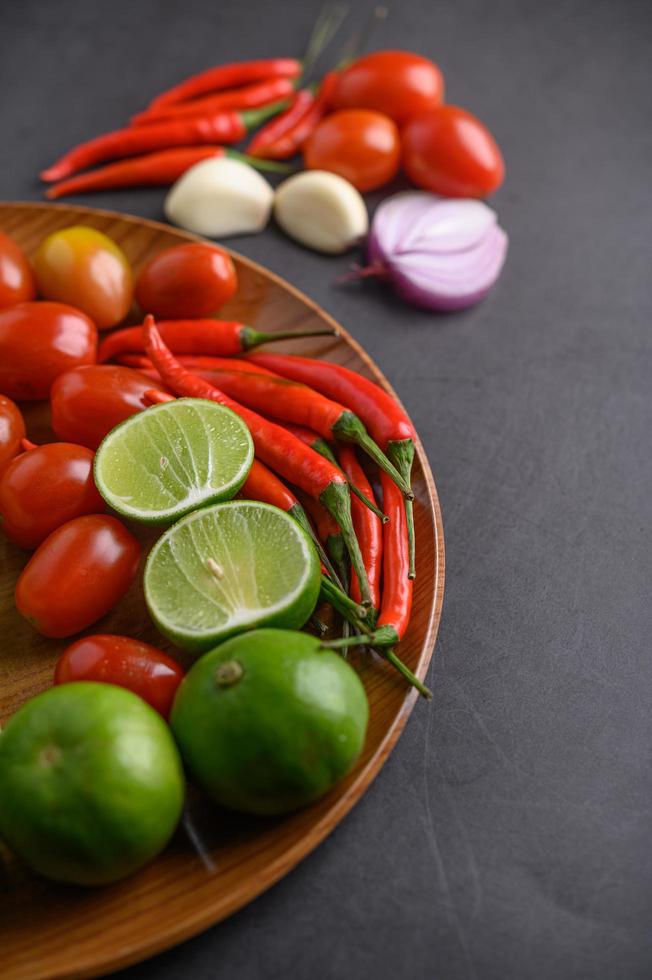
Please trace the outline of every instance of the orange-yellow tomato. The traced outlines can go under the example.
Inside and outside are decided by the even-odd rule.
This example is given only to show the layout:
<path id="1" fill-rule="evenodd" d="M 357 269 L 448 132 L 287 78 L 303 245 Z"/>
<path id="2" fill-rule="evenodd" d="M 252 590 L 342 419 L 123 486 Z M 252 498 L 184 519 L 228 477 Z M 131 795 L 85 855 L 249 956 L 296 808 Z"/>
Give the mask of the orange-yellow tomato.
<path id="1" fill-rule="evenodd" d="M 349 109 L 335 112 L 323 119 L 310 135 L 303 148 L 305 168 L 330 171 L 340 175 L 362 192 L 370 191 L 384 185 L 396 176 L 400 163 L 399 131 L 393 120 L 379 112 L 363 109 Z"/>
<path id="2" fill-rule="evenodd" d="M 133 291 L 133 276 L 128 260 L 117 244 L 104 234 L 90 227 L 72 226 L 48 236 L 40 245 L 33 262 L 39 291 L 43 298 L 70 304 L 83 311 L 102 329 L 114 326 L 123 320 L 131 306 Z"/>

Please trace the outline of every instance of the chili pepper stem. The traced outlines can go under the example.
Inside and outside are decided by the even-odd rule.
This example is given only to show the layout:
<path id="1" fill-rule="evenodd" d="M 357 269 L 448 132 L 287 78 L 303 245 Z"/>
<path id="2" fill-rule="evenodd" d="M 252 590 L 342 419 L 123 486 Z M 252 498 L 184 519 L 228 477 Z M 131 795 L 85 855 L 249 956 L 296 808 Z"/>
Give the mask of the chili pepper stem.
<path id="1" fill-rule="evenodd" d="M 277 114 L 288 106 L 288 99 L 282 99 L 256 109 L 242 110 L 239 114 L 247 131 L 256 128 L 268 119 Z"/>
<path id="2" fill-rule="evenodd" d="M 278 173 L 283 174 L 291 174 L 297 169 L 291 165 L 278 161 L 253 157 L 228 148 L 225 152 L 225 156 L 238 160 L 251 166 L 258 170 Z"/>
<path id="3" fill-rule="evenodd" d="M 350 481 L 347 481 L 351 492 L 369 509 L 380 519 L 384 525 L 389 519 L 378 507 L 369 500 L 363 492 Z M 323 456 L 339 468 L 339 464 L 326 440 L 320 437 L 312 443 L 312 448 Z"/>
<path id="4" fill-rule="evenodd" d="M 329 574 L 337 585 L 341 587 L 341 581 L 332 564 L 323 546 L 317 537 L 313 528 L 303 508 L 299 504 L 295 504 L 288 512 L 306 532 L 310 537 L 314 544 L 318 553 L 319 558 Z"/>
<path id="5" fill-rule="evenodd" d="M 241 340 L 243 349 L 248 350 L 264 343 L 273 341 L 318 336 L 336 336 L 338 332 L 332 328 L 321 328 L 317 330 L 295 331 L 281 331 L 270 333 L 262 332 L 248 326 L 244 326 L 241 333 Z"/>
<path id="6" fill-rule="evenodd" d="M 358 579 L 362 603 L 365 608 L 371 608 L 372 602 L 368 579 L 358 542 L 353 528 L 348 484 L 332 482 L 322 492 L 319 499 L 339 525 L 352 565 Z"/>
<path id="7" fill-rule="evenodd" d="M 351 616 L 356 620 L 365 618 L 366 611 L 330 580 L 323 575 L 321 586 L 323 597 L 346 619 Z"/>
<path id="8" fill-rule="evenodd" d="M 344 411 L 333 427 L 333 433 L 343 439 L 361 447 L 379 467 L 386 472 L 402 492 L 407 499 L 413 499 L 413 493 L 409 485 L 404 479 L 394 465 L 371 438 L 360 420 L 352 412 Z"/>
<path id="9" fill-rule="evenodd" d="M 399 638 L 394 627 L 385 624 L 372 632 L 366 630 L 365 641 L 366 644 L 386 648 L 392 647 L 399 642 Z M 341 639 L 332 641 L 334 648 L 343 648 L 354 645 L 359 641 L 352 637 L 348 642 Z"/>
<path id="10" fill-rule="evenodd" d="M 431 700 L 433 696 L 432 691 L 405 665 L 391 648 L 388 649 L 384 648 L 377 651 L 382 656 L 427 700 Z"/>
<path id="11" fill-rule="evenodd" d="M 387 455 L 396 466 L 406 483 L 410 486 L 411 480 L 411 474 L 415 449 L 413 439 L 391 440 L 387 445 Z M 413 505 L 412 501 L 406 498 L 404 502 L 408 535 L 409 559 L 409 568 L 408 577 L 412 579 L 416 578 L 415 557 L 415 539 Z"/>

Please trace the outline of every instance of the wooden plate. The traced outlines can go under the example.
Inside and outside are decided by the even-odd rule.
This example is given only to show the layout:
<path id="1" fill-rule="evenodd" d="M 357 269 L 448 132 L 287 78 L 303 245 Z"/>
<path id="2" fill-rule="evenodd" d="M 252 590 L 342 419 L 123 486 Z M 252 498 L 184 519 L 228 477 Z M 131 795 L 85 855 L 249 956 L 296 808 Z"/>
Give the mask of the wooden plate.
<path id="1" fill-rule="evenodd" d="M 371 703 L 370 725 L 364 753 L 354 771 L 320 802 L 281 820 L 256 820 L 222 813 L 198 796 L 189 799 L 188 816 L 166 852 L 137 875 L 97 891 L 60 886 L 38 878 L 0 846 L 0 973 L 9 980 L 96 976 L 148 957 L 197 933 L 239 909 L 287 873 L 330 832 L 358 800 L 379 771 L 400 734 L 417 697 L 384 662 L 360 657 L 356 662 Z M 12 599 L 14 584 L 28 555 L 0 537 L 0 724 L 31 696 L 50 686 L 54 662 L 67 642 L 47 640 L 35 633 L 16 611 Z M 440 511 L 431 471 L 420 444 L 414 470 L 417 570 L 412 621 L 399 653 L 422 679 L 430 661 L 439 622 L 444 583 L 444 546 Z M 0 229 L 10 234 L 31 256 L 46 233 L 81 222 L 101 230 L 120 244 L 137 270 L 153 254 L 171 245 L 197 239 L 162 224 L 104 211 L 57 205 L 0 203 Z M 335 322 L 303 294 L 252 261 L 234 254 L 241 288 L 226 313 L 261 330 L 312 328 Z M 276 349 L 326 358 L 353 368 L 391 390 L 381 371 L 341 327 L 340 338 L 323 337 L 276 345 Z M 88 632 L 127 633 L 166 648 L 148 619 L 138 582 L 117 609 Z M 29 436 L 36 441 L 54 438 L 48 428 L 46 403 L 24 404 Z M 431 710 L 423 702 L 418 710 Z"/>

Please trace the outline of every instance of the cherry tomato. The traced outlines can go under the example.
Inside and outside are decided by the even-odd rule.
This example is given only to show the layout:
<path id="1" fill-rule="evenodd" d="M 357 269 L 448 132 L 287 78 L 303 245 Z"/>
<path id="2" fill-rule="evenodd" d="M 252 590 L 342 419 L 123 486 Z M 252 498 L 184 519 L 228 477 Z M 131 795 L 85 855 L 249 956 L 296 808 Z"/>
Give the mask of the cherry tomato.
<path id="1" fill-rule="evenodd" d="M 408 122 L 402 131 L 403 155 L 403 166 L 407 175 L 416 185 L 434 193 L 450 197 L 465 197 L 482 198 L 496 190 L 502 183 L 504 176 L 504 163 L 500 150 L 491 134 L 475 116 L 457 106 L 445 105 L 432 112 L 416 117 Z"/>
<path id="2" fill-rule="evenodd" d="M 104 364 L 87 366 L 63 373 L 53 385 L 51 395 L 51 423 L 54 431 L 61 439 L 96 449 L 106 434 L 119 423 L 144 408 L 143 396 L 146 391 L 152 389 L 166 391 L 163 386 L 145 375 L 128 367 Z"/>
<path id="3" fill-rule="evenodd" d="M 50 443 L 31 449 L 12 461 L 0 479 L 0 516 L 5 533 L 10 540 L 24 548 L 35 548 L 55 529 L 78 515 L 102 512 L 106 506 L 93 481 L 93 452 L 85 447 L 69 443 Z"/>
<path id="4" fill-rule="evenodd" d="M 36 284 L 32 270 L 26 257 L 17 244 L 6 235 L 0 232 L 0 309 L 34 299 L 36 294 Z"/>
<path id="5" fill-rule="evenodd" d="M 401 125 L 413 116 L 438 107 L 443 102 L 444 86 L 442 73 L 436 64 L 424 57 L 410 52 L 389 50 L 375 52 L 363 56 L 340 73 L 331 100 L 334 109 L 364 108 L 380 111 Z"/>
<path id="6" fill-rule="evenodd" d="M 97 328 L 86 315 L 78 310 L 60 303 L 42 302 L 25 302 L 0 312 L 0 391 L 16 400 L 30 400 L 46 398 L 55 379 L 62 373 L 79 365 L 95 363 L 97 340 Z"/>
<path id="7" fill-rule="evenodd" d="M 393 121 L 379 112 L 351 109 L 333 113 L 320 122 L 306 142 L 303 149 L 305 166 L 309 169 L 319 169 L 334 172 L 345 178 L 360 191 L 369 191 L 384 185 L 396 175 L 400 162 L 400 149 L 398 129 Z"/>
<path id="8" fill-rule="evenodd" d="M 78 681 L 94 681 L 112 684 L 126 688 L 138 695 L 167 719 L 177 689 L 185 673 L 177 662 L 155 647 L 131 638 L 117 635 L 98 634 L 82 638 L 74 642 L 64 651 L 55 668 L 54 683 L 59 684 Z"/>
<path id="9" fill-rule="evenodd" d="M 11 399 L 0 394 L 0 475 L 4 472 L 5 468 L 21 449 L 21 439 L 25 437 L 25 426 L 21 412 Z"/>
<path id="10" fill-rule="evenodd" d="M 17 610 L 43 635 L 55 638 L 67 637 L 86 628 L 110 611 L 128 589 L 137 572 L 141 550 L 138 541 L 115 517 L 104 515 L 84 515 L 67 522 L 50 534 L 35 552 L 19 577 L 15 592 Z"/>
<path id="11" fill-rule="evenodd" d="M 234 295 L 237 288 L 237 276 L 232 260 L 224 250 L 216 246 L 200 243 L 190 243 L 167 249 L 154 257 L 146 264 L 138 277 L 136 285 L 136 298 L 143 311 L 162 319 L 201 318 L 215 312 Z"/>
<path id="12" fill-rule="evenodd" d="M 101 330 L 122 322 L 130 307 L 133 293 L 132 273 L 128 260 L 117 244 L 105 235 L 91 227 L 73 226 L 50 234 L 41 244 L 35 255 L 34 264 L 39 292 L 44 298 L 69 303 L 89 315 Z"/>

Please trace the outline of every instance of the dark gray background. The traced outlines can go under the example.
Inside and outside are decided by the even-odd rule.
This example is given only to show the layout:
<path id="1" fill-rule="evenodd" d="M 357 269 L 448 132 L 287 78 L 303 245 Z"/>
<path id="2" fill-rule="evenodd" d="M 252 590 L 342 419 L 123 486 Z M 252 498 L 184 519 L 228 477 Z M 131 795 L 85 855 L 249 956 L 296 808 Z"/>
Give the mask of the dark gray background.
<path id="1" fill-rule="evenodd" d="M 441 498 L 447 549 L 447 584 L 443 619 L 430 677 L 435 703 L 417 705 L 406 731 L 375 785 L 336 832 L 286 879 L 227 923 L 123 976 L 168 978 L 356 980 L 368 977 L 452 980 L 606 980 L 652 976 L 652 854 L 650 772 L 651 624 L 651 355 L 652 3 L 610 0 L 544 3 L 401 0 L 375 39 L 376 46 L 412 48 L 436 59 L 445 71 L 449 100 L 470 108 L 488 123 L 505 151 L 508 177 L 494 204 L 512 241 L 504 276 L 483 306 L 462 315 L 437 318 L 402 306 L 383 290 L 333 285 L 350 260 L 311 255 L 272 229 L 233 245 L 288 278 L 342 321 L 382 366 L 411 411 L 431 460 Z M 0 2 L 0 198 L 39 199 L 36 172 L 77 141 L 119 125 L 161 88 L 200 68 L 226 59 L 300 53 L 320 1 Z M 95 194 L 82 202 L 161 218 L 162 191 Z"/>

